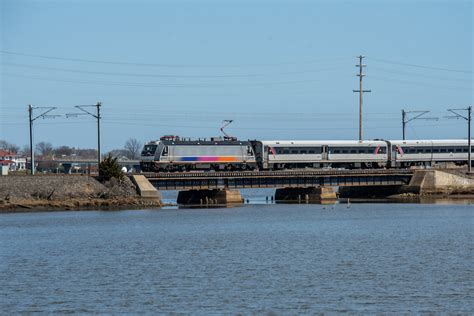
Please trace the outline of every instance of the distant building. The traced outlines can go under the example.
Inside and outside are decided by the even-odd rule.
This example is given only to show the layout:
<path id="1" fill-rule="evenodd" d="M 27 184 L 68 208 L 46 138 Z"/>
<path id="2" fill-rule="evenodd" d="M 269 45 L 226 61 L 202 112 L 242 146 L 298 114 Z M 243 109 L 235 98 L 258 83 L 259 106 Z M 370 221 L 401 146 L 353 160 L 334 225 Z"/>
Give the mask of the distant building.
<path id="1" fill-rule="evenodd" d="M 8 166 L 8 167 L 10 171 L 14 171 L 25 170 L 26 168 L 26 159 L 25 157 L 21 157 L 15 153 L 13 153 L 9 151 L 4 150 L 0 150 L 0 165 L 3 166 Z"/>

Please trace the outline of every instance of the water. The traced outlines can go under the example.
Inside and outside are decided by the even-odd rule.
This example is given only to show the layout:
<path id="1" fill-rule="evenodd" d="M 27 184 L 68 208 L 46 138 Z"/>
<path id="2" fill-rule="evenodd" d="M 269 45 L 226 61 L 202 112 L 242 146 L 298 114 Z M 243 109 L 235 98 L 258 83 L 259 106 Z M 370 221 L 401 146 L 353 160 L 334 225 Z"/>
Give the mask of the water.
<path id="1" fill-rule="evenodd" d="M 472 313 L 474 298 L 473 237 L 474 205 L 364 204 L 326 206 L 318 205 L 265 205 L 251 204 L 239 207 L 214 209 L 177 209 L 100 212 L 61 212 L 0 215 L 0 313 L 7 314 L 23 312 L 125 313 L 264 314 L 312 314 L 316 312 L 385 313 Z"/>

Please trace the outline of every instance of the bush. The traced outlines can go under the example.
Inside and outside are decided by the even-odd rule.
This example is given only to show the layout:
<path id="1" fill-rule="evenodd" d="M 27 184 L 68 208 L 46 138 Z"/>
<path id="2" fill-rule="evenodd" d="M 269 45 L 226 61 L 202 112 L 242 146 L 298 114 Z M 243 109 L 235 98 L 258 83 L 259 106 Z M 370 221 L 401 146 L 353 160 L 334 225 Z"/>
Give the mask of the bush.
<path id="1" fill-rule="evenodd" d="M 100 162 L 99 167 L 99 180 L 103 182 L 108 181 L 109 181 L 113 178 L 115 178 L 119 180 L 123 180 L 124 176 L 124 175 L 119 164 L 118 163 L 117 158 L 113 158 L 110 154 L 105 159 Z"/>

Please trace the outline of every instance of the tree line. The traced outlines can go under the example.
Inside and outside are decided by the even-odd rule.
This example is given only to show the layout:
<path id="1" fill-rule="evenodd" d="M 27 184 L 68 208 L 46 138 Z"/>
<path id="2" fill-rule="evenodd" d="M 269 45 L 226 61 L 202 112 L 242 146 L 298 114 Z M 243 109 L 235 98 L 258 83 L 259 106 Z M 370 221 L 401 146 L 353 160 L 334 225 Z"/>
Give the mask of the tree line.
<path id="1" fill-rule="evenodd" d="M 49 159 L 56 158 L 73 158 L 92 159 L 97 157 L 97 149 L 82 149 L 63 145 L 55 147 L 49 142 L 40 141 L 34 148 L 36 157 Z M 136 139 L 130 138 L 125 143 L 123 148 L 111 150 L 105 154 L 106 156 L 110 155 L 115 158 L 122 159 L 120 158 L 134 159 L 138 159 L 142 148 L 142 143 Z M 15 154 L 26 157 L 30 155 L 30 148 L 27 144 L 21 148 L 17 145 L 4 140 L 0 140 L 0 150 L 8 151 Z"/>

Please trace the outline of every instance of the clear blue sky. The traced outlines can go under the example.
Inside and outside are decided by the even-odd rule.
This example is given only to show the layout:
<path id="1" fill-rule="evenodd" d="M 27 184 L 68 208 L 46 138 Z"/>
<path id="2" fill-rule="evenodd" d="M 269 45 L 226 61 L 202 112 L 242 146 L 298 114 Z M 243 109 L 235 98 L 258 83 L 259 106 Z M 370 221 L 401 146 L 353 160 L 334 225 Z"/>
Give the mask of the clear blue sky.
<path id="1" fill-rule="evenodd" d="M 218 136 L 222 119 L 235 119 L 228 132 L 243 139 L 356 139 L 358 134 L 358 95 L 351 91 L 358 88 L 356 55 L 366 55 L 365 87 L 373 92 L 365 95 L 365 138 L 401 139 L 401 110 L 432 110 L 432 116 L 445 117 L 447 108 L 473 105 L 473 5 L 471 1 L 253 1 L 228 2 L 214 1 L 43 1 L 1 0 L 0 83 L 0 138 L 22 146 L 28 143 L 27 105 L 59 107 L 54 114 L 75 112 L 73 105 L 103 103 L 102 132 L 103 150 L 120 148 L 130 136 L 144 142 L 166 134 L 196 137 Z M 48 141 L 57 145 L 95 148 L 96 125 L 93 117 L 61 118 L 35 121 L 35 142 Z M 409 138 L 466 138 L 465 121 L 443 119 L 439 121 L 414 121 L 407 130 Z"/>

